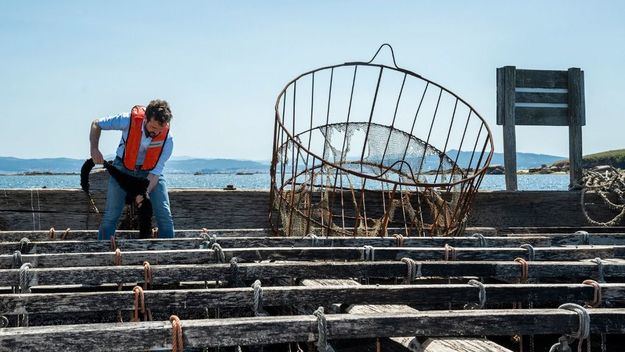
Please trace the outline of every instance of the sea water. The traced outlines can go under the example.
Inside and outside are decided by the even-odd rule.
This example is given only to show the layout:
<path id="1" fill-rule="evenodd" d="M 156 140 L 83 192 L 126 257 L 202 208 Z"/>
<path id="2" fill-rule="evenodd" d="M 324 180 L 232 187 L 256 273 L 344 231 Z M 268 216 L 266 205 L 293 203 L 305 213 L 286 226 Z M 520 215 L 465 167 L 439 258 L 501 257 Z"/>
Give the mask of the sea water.
<path id="1" fill-rule="evenodd" d="M 227 174 L 204 174 L 200 175 L 188 174 L 166 174 L 165 178 L 169 188 L 187 188 L 220 189 L 232 184 L 237 189 L 265 190 L 270 188 L 270 174 L 264 173 L 247 175 Z M 80 175 L 0 175 L 0 189 L 59 188 L 80 188 Z M 518 175 L 518 186 L 520 190 L 568 190 L 569 175 L 557 174 L 547 174 L 545 175 Z M 504 175 L 486 175 L 483 179 L 480 190 L 505 190 L 505 180 Z"/>

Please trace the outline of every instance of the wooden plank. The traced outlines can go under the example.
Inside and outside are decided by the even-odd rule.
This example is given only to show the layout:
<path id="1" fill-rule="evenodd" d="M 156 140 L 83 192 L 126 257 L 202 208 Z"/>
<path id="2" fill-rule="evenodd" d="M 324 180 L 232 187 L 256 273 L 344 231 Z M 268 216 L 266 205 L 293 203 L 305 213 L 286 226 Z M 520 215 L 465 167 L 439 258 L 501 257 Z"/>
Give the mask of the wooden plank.
<path id="1" fill-rule="evenodd" d="M 516 113 L 516 125 L 548 126 L 569 126 L 569 121 L 568 108 L 537 107 L 519 107 L 515 107 Z"/>
<path id="2" fill-rule="evenodd" d="M 473 352 L 477 351 L 484 352 L 512 352 L 512 351 L 484 338 L 438 338 L 434 339 L 428 339 L 423 343 L 422 352 Z"/>
<path id="3" fill-rule="evenodd" d="M 216 240 L 223 248 L 303 247 L 355 247 L 367 245 L 378 247 L 441 247 L 446 244 L 456 247 L 482 247 L 481 239 L 474 237 L 408 237 L 404 238 L 384 237 L 327 237 L 311 238 L 279 237 L 220 237 Z M 91 240 L 83 241 L 63 241 L 56 240 L 52 241 L 34 241 L 27 245 L 17 242 L 0 242 L 0 254 L 13 254 L 14 251 L 21 250 L 22 254 L 49 253 L 72 253 L 105 252 L 111 250 L 111 243 L 107 241 L 95 241 Z M 123 251 L 170 250 L 181 249 L 197 249 L 206 242 L 203 238 L 197 237 L 195 238 L 154 239 L 142 239 L 116 240 L 116 247 Z M 551 238 L 546 236 L 530 236 L 514 237 L 507 236 L 503 237 L 483 237 L 487 247 L 518 247 L 523 244 L 530 244 L 535 247 L 551 245 Z"/>
<path id="4" fill-rule="evenodd" d="M 516 77 L 516 68 L 512 66 L 506 66 L 501 70 L 498 82 L 498 91 L 501 90 L 501 98 L 498 94 L 498 104 L 503 106 L 497 110 L 502 113 L 501 120 L 503 125 L 504 153 L 504 165 L 505 171 L 506 189 L 510 191 L 514 191 L 518 189 L 516 172 L 517 168 L 516 157 L 516 144 L 515 127 L 516 123 L 515 112 L 515 94 L 514 89 Z"/>
<path id="5" fill-rule="evenodd" d="M 515 87 L 538 88 L 568 88 L 568 80 L 567 71 L 539 70 L 533 70 L 522 69 L 516 70 Z"/>
<path id="6" fill-rule="evenodd" d="M 361 262 L 302 262 L 280 263 L 242 263 L 238 265 L 238 274 L 241 280 L 251 280 L 267 278 L 279 278 L 350 279 L 355 277 L 384 278 L 405 277 L 407 270 L 406 264 L 397 261 Z M 53 268 L 35 268 L 30 270 L 31 278 L 29 286 L 69 285 L 81 284 L 87 286 L 97 286 L 109 283 L 131 283 L 144 282 L 144 266 L 123 265 L 119 266 Z M 511 261 L 473 262 L 460 261 L 454 262 L 434 262 L 426 261 L 421 263 L 423 277 L 456 277 L 469 276 L 511 280 L 520 278 L 521 270 L 519 263 Z M 176 283 L 183 281 L 231 280 L 232 270 L 229 264 L 212 264 L 210 265 L 152 265 L 153 285 L 160 285 Z M 544 281 L 560 278 L 579 281 L 590 278 L 598 278 L 598 266 L 592 262 L 569 261 L 537 262 L 528 262 L 528 278 Z M 606 261 L 603 266 L 605 279 L 622 280 L 625 276 L 625 263 Z M 0 269 L 0 286 L 13 286 L 19 282 L 19 269 Z"/>
<path id="7" fill-rule="evenodd" d="M 515 91 L 515 103 L 540 103 L 563 104 L 568 104 L 568 93 L 541 93 L 527 92 L 523 92 Z"/>
<path id="8" fill-rule="evenodd" d="M 366 315 L 339 314 L 326 316 L 329 339 L 380 337 L 397 335 L 442 336 L 508 335 L 571 334 L 578 329 L 579 321 L 577 313 L 560 309 L 530 309 L 524 310 L 486 310 L 436 311 Z M 121 324 L 91 324 L 0 329 L 0 343 L 6 351 L 45 351 L 54 350 L 75 351 L 87 349 L 94 351 L 107 350 L 115 351 L 142 350 L 156 348 L 171 348 L 172 327 L 168 321 L 156 321 Z M 318 337 L 317 318 L 311 315 L 293 316 L 191 320 L 181 320 L 185 347 L 191 348 L 282 343 L 297 341 L 315 341 Z M 591 333 L 622 334 L 625 330 L 625 309 L 594 309 L 589 311 Z"/>
<path id="9" fill-rule="evenodd" d="M 476 196 L 468 221 L 469 226 L 485 226 L 493 228 L 522 227 L 588 226 L 580 207 L 580 192 L 548 191 L 527 191 L 517 192 L 495 191 L 481 191 Z M 260 203 L 268 204 L 269 191 L 262 191 L 240 194 L 241 199 L 237 201 L 238 208 L 232 208 L 229 197 L 235 198 L 240 196 L 233 193 L 228 197 L 212 190 L 170 190 L 170 199 L 181 199 L 173 209 L 177 228 L 191 228 L 206 227 L 214 229 L 225 228 L 267 228 L 267 210 L 253 206 Z M 60 209 L 65 205 L 65 210 L 47 213 L 48 220 L 42 218 L 41 227 L 44 231 L 53 225 L 58 229 L 71 227 L 73 231 L 84 229 L 85 208 L 81 201 L 82 193 L 74 190 L 45 190 L 48 194 L 46 207 L 54 205 Z M 16 224 L 14 213 L 7 213 L 0 210 L 0 230 L 32 230 L 32 217 L 29 192 L 16 190 L 0 190 L 0 205 L 7 202 L 12 206 L 18 203 L 23 203 L 24 212 L 19 214 L 24 217 L 23 225 Z M 248 219 L 230 217 L 230 222 L 219 227 L 213 225 L 226 221 L 214 218 L 228 216 L 224 209 L 233 212 L 240 212 L 249 215 Z M 221 208 L 220 212 L 208 211 L 199 212 L 192 208 L 202 202 L 209 202 L 216 208 Z M 381 197 L 373 197 L 367 200 L 368 206 L 381 209 Z M 588 194 L 590 202 L 597 199 L 593 194 Z M 181 217 L 187 218 L 189 222 L 178 222 Z M 91 228 L 97 227 L 98 222 L 91 222 Z M 253 218 L 264 220 L 255 224 Z M 610 211 L 606 206 L 605 211 Z M 625 225 L 625 221 L 620 224 Z"/>
<path id="10" fill-rule="evenodd" d="M 276 260 L 333 260 L 366 261 L 367 250 L 362 247 L 309 247 L 275 248 L 228 248 L 223 250 L 226 262 L 235 257 L 245 261 Z M 209 264 L 217 262 L 215 250 L 203 249 L 193 249 L 191 250 L 163 250 L 122 252 L 123 262 L 128 265 L 141 265 L 145 260 L 153 265 L 178 264 Z M 60 267 L 103 266 L 111 265 L 114 261 L 114 252 L 92 252 L 90 253 L 51 253 L 22 255 L 22 263 L 27 262 L 38 268 Z M 625 258 L 625 246 L 581 246 L 577 248 L 549 247 L 534 248 L 535 261 L 579 260 L 598 257 L 605 258 Z M 443 248 L 419 247 L 376 248 L 372 247 L 370 252 L 374 260 L 400 260 L 405 257 L 417 260 L 442 260 L 451 253 Z M 527 257 L 528 251 L 523 248 L 455 248 L 455 259 L 461 261 L 512 260 L 518 257 Z M 13 256 L 2 254 L 0 258 L 0 268 L 9 269 L 13 264 Z"/>
<path id="11" fill-rule="evenodd" d="M 578 68 L 572 68 L 568 70 L 569 84 L 569 119 L 570 123 L 569 132 L 569 143 L 570 181 L 569 188 L 576 187 L 581 180 L 582 174 L 582 127 L 585 123 L 584 83 L 583 78 L 583 72 Z"/>

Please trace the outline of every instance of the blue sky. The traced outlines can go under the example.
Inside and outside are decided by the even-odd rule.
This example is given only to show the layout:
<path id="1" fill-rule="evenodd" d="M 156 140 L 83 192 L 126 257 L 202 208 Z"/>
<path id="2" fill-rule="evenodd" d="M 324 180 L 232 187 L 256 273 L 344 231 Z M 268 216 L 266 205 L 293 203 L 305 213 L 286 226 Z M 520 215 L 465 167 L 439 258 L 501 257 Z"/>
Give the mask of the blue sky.
<path id="1" fill-rule="evenodd" d="M 91 119 L 129 110 L 133 104 L 145 104 L 155 96 L 169 100 L 174 111 L 175 156 L 216 157 L 270 160 L 273 128 L 273 104 L 282 87 L 296 75 L 317 67 L 348 61 L 368 60 L 382 42 L 392 43 L 398 64 L 446 86 L 469 102 L 492 127 L 497 151 L 502 151 L 501 127 L 495 124 L 495 68 L 506 65 L 537 69 L 565 69 L 579 66 L 585 71 L 587 124 L 583 130 L 584 154 L 610 149 L 624 148 L 625 114 L 625 2 L 619 1 L 339 1 L 296 2 L 292 1 L 216 2 L 200 1 L 0 1 L 0 156 L 85 158 L 89 154 L 88 133 Z M 517 147 L 519 151 L 567 155 L 569 134 L 565 127 L 517 127 Z M 112 154 L 119 139 L 119 133 L 105 133 L 100 146 L 104 154 Z"/>

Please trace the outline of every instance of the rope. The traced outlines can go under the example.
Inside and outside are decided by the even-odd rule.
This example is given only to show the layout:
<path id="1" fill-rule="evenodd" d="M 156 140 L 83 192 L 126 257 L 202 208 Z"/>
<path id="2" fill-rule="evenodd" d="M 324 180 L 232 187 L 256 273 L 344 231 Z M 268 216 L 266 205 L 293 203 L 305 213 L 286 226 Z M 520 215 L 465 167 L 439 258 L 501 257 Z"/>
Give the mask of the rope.
<path id="1" fill-rule="evenodd" d="M 590 245 L 590 236 L 588 232 L 586 231 L 579 230 L 574 233 L 574 235 L 578 235 L 582 237 L 581 240 L 581 244 L 584 245 Z"/>
<path id="2" fill-rule="evenodd" d="M 597 281 L 601 283 L 605 283 L 604 272 L 604 264 L 601 258 L 597 257 L 598 258 L 591 259 L 591 263 L 592 262 L 597 264 L 598 280 Z"/>
<path id="3" fill-rule="evenodd" d="M 396 246 L 399 247 L 403 247 L 404 243 L 404 236 L 401 234 L 395 234 L 394 237 L 396 240 Z"/>
<path id="4" fill-rule="evenodd" d="M 518 280 L 523 283 L 527 282 L 529 270 L 529 265 L 527 261 L 523 258 L 516 258 L 513 260 L 521 265 L 521 276 Z"/>
<path id="5" fill-rule="evenodd" d="M 149 262 L 144 260 L 143 264 L 144 268 L 144 284 L 143 289 L 146 290 L 148 289 L 148 285 L 152 285 L 152 273 L 153 275 L 152 269 Z"/>
<path id="6" fill-rule="evenodd" d="M 535 259 L 535 251 L 534 247 L 530 244 L 523 244 L 519 247 L 525 249 L 526 249 L 528 253 L 528 261 L 534 261 Z"/>
<path id="7" fill-rule="evenodd" d="M 480 247 L 487 247 L 487 243 L 486 239 L 484 235 L 480 233 L 475 233 L 470 237 L 476 238 L 480 241 L 479 242 Z"/>
<path id="8" fill-rule="evenodd" d="M 115 235 L 111 236 L 110 240 L 111 244 L 111 249 L 114 250 L 118 248 L 116 242 L 115 236 L 113 236 Z"/>
<path id="9" fill-rule="evenodd" d="M 33 266 L 29 263 L 26 263 L 22 264 L 19 270 L 19 281 L 20 293 L 24 294 L 25 293 L 31 293 L 30 284 L 30 282 L 32 278 L 32 273 L 29 272 L 29 269 Z"/>
<path id="10" fill-rule="evenodd" d="M 323 307 L 320 307 L 312 313 L 317 318 L 317 322 L 318 334 L 319 335 L 317 343 L 317 348 L 318 352 L 325 352 L 329 351 L 329 347 L 327 341 L 328 332 L 327 321 L 325 316 Z"/>
<path id="11" fill-rule="evenodd" d="M 144 321 L 152 321 L 152 315 L 150 309 L 146 307 L 145 303 L 144 290 L 140 286 L 136 286 L 133 288 L 134 298 L 134 313 L 133 317 L 131 321 L 136 322 L 140 321 L 139 318 L 139 307 L 143 316 Z"/>
<path id="12" fill-rule="evenodd" d="M 170 320 L 172 327 L 172 352 L 184 352 L 184 342 L 182 326 L 180 319 L 175 315 L 171 315 Z"/>
<path id="13" fill-rule="evenodd" d="M 12 268 L 17 268 L 21 267 L 22 263 L 22 256 L 21 251 L 17 250 L 15 251 L 14 252 L 12 258 Z"/>
<path id="14" fill-rule="evenodd" d="M 262 307 L 262 301 L 263 293 L 261 284 L 260 280 L 256 280 L 252 285 L 253 291 L 253 306 L 254 316 L 260 316 L 260 310 Z"/>
<path id="15" fill-rule="evenodd" d="M 155 227 L 151 229 L 151 238 L 158 238 L 159 232 L 159 231 L 158 227 Z"/>
<path id="16" fill-rule="evenodd" d="M 224 263 L 225 261 L 225 255 L 222 248 L 219 243 L 213 243 L 212 245 L 212 249 L 215 253 L 215 259 L 216 263 Z"/>
<path id="17" fill-rule="evenodd" d="M 113 261 L 116 266 L 122 265 L 122 261 L 121 250 L 118 248 L 117 248 L 114 253 L 114 259 Z"/>
<path id="18" fill-rule="evenodd" d="M 597 281 L 588 279 L 590 280 L 585 280 L 581 283 L 584 285 L 590 285 L 594 287 L 594 289 L 593 300 L 590 302 L 586 302 L 586 306 L 594 308 L 598 307 L 601 303 L 602 299 L 602 293 L 600 284 Z"/>
<path id="19" fill-rule="evenodd" d="M 32 248 L 32 245 L 30 240 L 26 237 L 25 237 L 20 240 L 20 249 L 19 249 L 21 253 L 29 253 Z"/>
<path id="20" fill-rule="evenodd" d="M 9 321 L 7 317 L 3 315 L 4 316 L 0 316 L 0 328 L 5 328 L 9 326 Z"/>
<path id="21" fill-rule="evenodd" d="M 52 240 L 56 239 L 55 238 L 55 231 L 54 227 L 51 227 L 49 230 L 49 238 Z"/>
<path id="22" fill-rule="evenodd" d="M 366 261 L 374 261 L 375 252 L 375 248 L 369 245 L 364 245 L 363 248 L 363 260 Z"/>
<path id="23" fill-rule="evenodd" d="M 32 273 L 29 272 L 29 269 L 33 266 L 29 263 L 25 263 L 20 266 L 19 272 L 19 293 L 23 294 L 27 294 L 31 293 L 30 283 L 32 279 Z M 17 319 L 17 326 L 27 327 L 29 324 L 28 314 L 24 313 L 25 314 L 18 314 Z"/>
<path id="24" fill-rule="evenodd" d="M 67 228 L 64 232 L 61 237 L 61 240 L 66 240 L 68 234 L 70 233 L 71 229 L 72 228 Z"/>
<path id="25" fill-rule="evenodd" d="M 592 170 L 584 170 L 583 175 L 580 181 L 582 189 L 580 199 L 582 212 L 588 222 L 595 225 L 602 226 L 612 226 L 618 224 L 625 215 L 625 204 L 615 204 L 608 198 L 607 194 L 615 194 L 622 203 L 625 203 L 625 175 L 623 175 L 616 169 L 611 167 L 603 172 Z M 608 208 L 620 212 L 610 220 L 605 222 L 597 221 L 591 218 L 588 213 L 585 204 L 585 196 L 588 191 L 594 192 L 600 197 Z"/>
<path id="26" fill-rule="evenodd" d="M 216 242 L 216 235 L 214 234 L 210 234 L 203 232 L 199 235 L 202 239 L 202 241 L 200 245 L 200 249 L 210 249 Z"/>
<path id="27" fill-rule="evenodd" d="M 239 268 L 238 261 L 236 257 L 232 257 L 230 261 L 230 279 L 231 287 L 238 287 L 240 283 L 239 272 Z"/>
<path id="28" fill-rule="evenodd" d="M 486 288 L 484 284 L 482 282 L 472 279 L 473 280 L 469 280 L 468 284 L 479 288 L 479 292 L 478 296 L 479 302 L 479 309 L 483 309 L 485 307 L 486 301 Z"/>
<path id="29" fill-rule="evenodd" d="M 452 246 L 446 243 L 444 246 L 444 260 L 447 261 L 452 261 L 456 260 L 456 249 Z"/>
<path id="30" fill-rule="evenodd" d="M 560 351 L 565 351 L 569 344 L 575 339 L 579 339 L 578 346 L 578 352 L 581 352 L 583 343 L 584 340 L 588 339 L 590 332 L 590 317 L 588 311 L 583 307 L 579 305 L 572 303 L 566 303 L 558 307 L 558 309 L 563 309 L 567 310 L 572 311 L 578 314 L 579 318 L 579 327 L 577 331 L 573 334 L 569 335 L 564 335 L 560 338 L 558 343 L 554 344 L 550 349 L 549 352 Z"/>
<path id="31" fill-rule="evenodd" d="M 417 278 L 422 276 L 421 270 L 422 264 L 421 262 L 418 263 L 414 260 L 410 258 L 405 257 L 400 260 L 404 263 L 406 263 L 407 268 L 407 272 L 404 280 L 404 284 L 409 284 L 414 280 Z"/>

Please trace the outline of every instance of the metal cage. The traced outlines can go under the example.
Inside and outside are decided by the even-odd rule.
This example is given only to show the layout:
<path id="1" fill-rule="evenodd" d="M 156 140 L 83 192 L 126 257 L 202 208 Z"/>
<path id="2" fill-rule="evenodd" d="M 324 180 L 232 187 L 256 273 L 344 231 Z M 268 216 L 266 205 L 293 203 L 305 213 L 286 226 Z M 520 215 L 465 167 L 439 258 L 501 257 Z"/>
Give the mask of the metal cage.
<path id="1" fill-rule="evenodd" d="M 448 89 L 415 73 L 397 66 L 392 48 L 384 43 L 369 62 L 352 62 L 319 68 L 305 73 L 290 81 L 280 93 L 276 101 L 273 152 L 271 168 L 271 202 L 270 221 L 274 230 L 288 236 L 321 235 L 386 236 L 391 228 L 407 236 L 431 234 L 453 235 L 463 230 L 472 202 L 492 157 L 493 143 L 490 130 L 483 118 L 467 103 Z M 388 47 L 392 57 L 392 66 L 373 62 L 384 47 Z"/>

